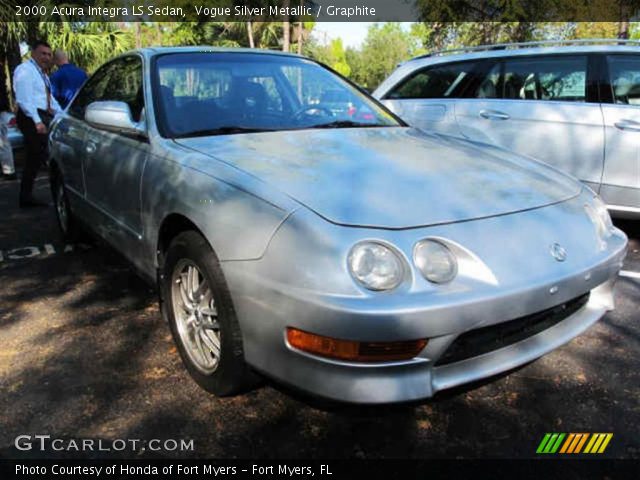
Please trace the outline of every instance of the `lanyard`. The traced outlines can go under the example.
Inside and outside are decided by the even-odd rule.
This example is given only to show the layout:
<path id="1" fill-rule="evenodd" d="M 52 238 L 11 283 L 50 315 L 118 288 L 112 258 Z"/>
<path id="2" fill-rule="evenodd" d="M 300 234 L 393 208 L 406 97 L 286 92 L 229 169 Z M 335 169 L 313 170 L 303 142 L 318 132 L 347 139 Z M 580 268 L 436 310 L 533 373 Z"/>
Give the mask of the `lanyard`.
<path id="1" fill-rule="evenodd" d="M 47 102 L 47 111 L 51 111 L 51 86 L 50 81 L 48 77 L 41 69 L 35 60 L 32 58 L 30 61 L 36 69 L 40 75 L 42 79 L 45 86 Z"/>

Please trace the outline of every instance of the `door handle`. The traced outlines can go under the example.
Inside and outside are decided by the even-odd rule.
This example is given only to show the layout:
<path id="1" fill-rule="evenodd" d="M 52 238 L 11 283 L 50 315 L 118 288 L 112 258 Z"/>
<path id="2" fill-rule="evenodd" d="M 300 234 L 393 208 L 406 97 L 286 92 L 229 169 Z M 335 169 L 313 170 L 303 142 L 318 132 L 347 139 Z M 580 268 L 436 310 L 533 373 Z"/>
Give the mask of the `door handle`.
<path id="1" fill-rule="evenodd" d="M 491 110 L 481 110 L 479 113 L 480 117 L 491 120 L 507 120 L 511 117 L 507 114 L 499 111 Z"/>
<path id="2" fill-rule="evenodd" d="M 624 119 L 620 121 L 615 123 L 615 127 L 619 129 L 619 130 L 637 132 L 640 132 L 640 122 L 635 121 L 626 119 Z"/>
<path id="3" fill-rule="evenodd" d="M 94 142 L 90 141 L 88 142 L 87 143 L 85 148 L 86 152 L 86 153 L 91 154 L 95 153 L 97 146 Z"/>

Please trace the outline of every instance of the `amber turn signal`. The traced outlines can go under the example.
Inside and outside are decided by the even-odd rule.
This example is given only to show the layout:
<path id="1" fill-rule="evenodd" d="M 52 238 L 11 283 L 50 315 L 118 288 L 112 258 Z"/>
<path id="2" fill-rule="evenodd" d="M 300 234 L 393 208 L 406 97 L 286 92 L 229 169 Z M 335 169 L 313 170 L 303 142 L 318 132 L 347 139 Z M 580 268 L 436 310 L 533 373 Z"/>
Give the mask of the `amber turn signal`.
<path id="1" fill-rule="evenodd" d="M 287 340 L 290 346 L 299 350 L 316 355 L 339 360 L 361 362 L 379 362 L 405 360 L 413 358 L 427 345 L 428 339 L 423 339 L 406 341 L 384 342 L 362 342 L 336 339 L 306 332 L 292 327 L 287 327 Z"/>

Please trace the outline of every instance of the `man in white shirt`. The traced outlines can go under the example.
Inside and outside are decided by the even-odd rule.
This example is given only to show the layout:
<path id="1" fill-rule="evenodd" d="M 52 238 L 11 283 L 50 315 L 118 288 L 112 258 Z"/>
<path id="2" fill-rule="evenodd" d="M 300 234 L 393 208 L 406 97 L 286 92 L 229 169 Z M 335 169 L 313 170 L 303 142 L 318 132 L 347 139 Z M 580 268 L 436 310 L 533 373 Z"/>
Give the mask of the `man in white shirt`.
<path id="1" fill-rule="evenodd" d="M 24 137 L 26 152 L 25 166 L 22 173 L 19 202 L 20 207 L 42 206 L 46 204 L 33 198 L 33 184 L 39 168 L 41 164 L 46 164 L 47 158 L 47 143 L 48 125 L 55 114 L 59 113 L 62 109 L 51 93 L 51 85 L 47 73 L 52 63 L 52 49 L 45 41 L 36 41 L 32 48 L 30 60 L 19 65 L 15 70 L 13 77 L 13 85 L 18 106 L 17 123 Z"/>

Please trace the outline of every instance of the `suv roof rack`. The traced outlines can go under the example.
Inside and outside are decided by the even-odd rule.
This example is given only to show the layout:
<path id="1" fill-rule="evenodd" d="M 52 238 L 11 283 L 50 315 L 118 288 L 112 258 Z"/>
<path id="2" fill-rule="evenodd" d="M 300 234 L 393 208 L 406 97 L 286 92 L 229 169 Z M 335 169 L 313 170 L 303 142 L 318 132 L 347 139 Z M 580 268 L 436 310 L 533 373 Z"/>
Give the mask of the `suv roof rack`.
<path id="1" fill-rule="evenodd" d="M 511 43 L 490 44 L 473 47 L 467 47 L 437 51 L 415 57 L 411 60 L 460 53 L 468 53 L 484 51 L 501 50 L 538 47 L 553 46 L 591 45 L 603 45 L 612 44 L 625 46 L 640 46 L 640 40 L 631 40 L 612 38 L 607 39 L 586 39 L 564 40 L 555 40 L 535 41 Z"/>

